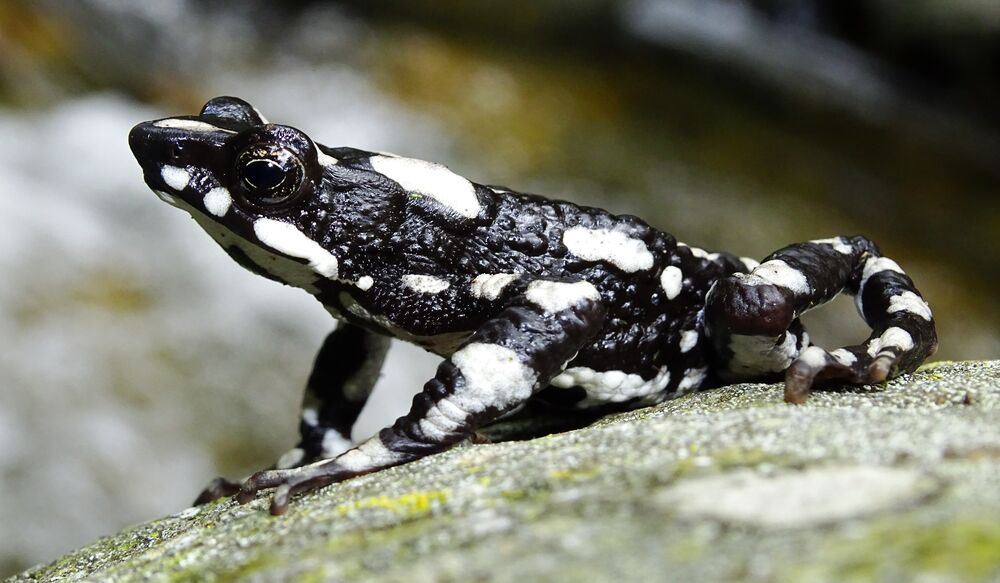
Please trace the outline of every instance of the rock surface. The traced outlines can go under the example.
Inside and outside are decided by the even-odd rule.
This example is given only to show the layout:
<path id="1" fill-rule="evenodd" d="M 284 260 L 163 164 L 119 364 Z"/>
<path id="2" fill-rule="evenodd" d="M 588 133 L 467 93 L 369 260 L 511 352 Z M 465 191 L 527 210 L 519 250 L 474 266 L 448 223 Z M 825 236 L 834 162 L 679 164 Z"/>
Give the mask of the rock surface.
<path id="1" fill-rule="evenodd" d="M 805 406 L 786 406 L 777 385 L 743 384 L 689 396 L 654 407 L 605 418 L 586 428 L 530 440 L 464 446 L 422 461 L 350 481 L 295 500 L 284 517 L 269 516 L 265 496 L 243 507 L 224 501 L 135 527 L 10 579 L 18 582 L 60 580 L 143 581 L 318 580 L 345 581 L 524 581 L 702 580 L 781 581 L 1000 581 L 1000 362 L 935 363 L 882 387 L 816 393 Z"/>

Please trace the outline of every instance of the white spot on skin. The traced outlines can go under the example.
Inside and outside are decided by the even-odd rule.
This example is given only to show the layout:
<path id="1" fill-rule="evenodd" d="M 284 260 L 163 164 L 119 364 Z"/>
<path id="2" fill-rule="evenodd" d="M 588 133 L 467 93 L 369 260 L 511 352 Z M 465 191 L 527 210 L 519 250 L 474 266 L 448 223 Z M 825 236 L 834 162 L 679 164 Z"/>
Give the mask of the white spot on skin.
<path id="1" fill-rule="evenodd" d="M 748 272 L 751 271 L 761 264 L 758 261 L 752 258 L 748 257 L 741 257 L 740 260 L 744 265 Z"/>
<path id="2" fill-rule="evenodd" d="M 303 449 L 299 448 L 293 448 L 280 456 L 276 463 L 276 469 L 285 469 L 292 468 L 299 465 L 305 457 L 305 453 Z"/>
<path id="3" fill-rule="evenodd" d="M 845 349 L 841 348 L 830 352 L 830 355 L 842 365 L 850 367 L 857 362 L 857 358 L 855 354 Z"/>
<path id="4" fill-rule="evenodd" d="M 435 404 L 434 408 L 439 410 L 439 411 L 443 417 L 450 419 L 457 423 L 461 422 L 467 418 L 467 413 L 450 401 L 448 397 L 444 397 Z"/>
<path id="5" fill-rule="evenodd" d="M 748 275 L 740 277 L 741 282 L 750 285 L 773 284 L 790 290 L 797 294 L 807 295 L 811 290 L 804 274 L 800 271 L 787 265 L 783 260 L 776 259 L 767 261 L 759 265 Z"/>
<path id="6" fill-rule="evenodd" d="M 802 351 L 796 360 L 802 362 L 814 370 L 824 368 L 827 364 L 827 353 L 823 348 L 816 346 L 810 346 Z"/>
<path id="7" fill-rule="evenodd" d="M 316 409 L 312 408 L 304 408 L 301 413 L 301 417 L 302 421 L 311 426 L 318 426 L 318 413 Z"/>
<path id="8" fill-rule="evenodd" d="M 306 236 L 293 225 L 268 218 L 261 218 L 254 222 L 254 233 L 262 243 L 275 250 L 290 256 L 307 260 L 311 268 L 317 273 L 330 279 L 336 279 L 338 275 L 338 263 L 337 258 L 323 248 L 316 242 Z"/>
<path id="9" fill-rule="evenodd" d="M 317 149 L 317 155 L 318 161 L 321 165 L 326 166 L 331 166 L 339 164 L 339 160 Z"/>
<path id="10" fill-rule="evenodd" d="M 465 378 L 465 384 L 448 399 L 459 408 L 469 413 L 476 413 L 490 407 L 502 409 L 521 403 L 531 396 L 537 377 L 536 372 L 521 362 L 517 354 L 509 348 L 493 344 L 481 343 L 470 343 L 453 354 L 450 361 L 458 367 Z"/>
<path id="11" fill-rule="evenodd" d="M 228 189 L 221 187 L 214 187 L 205 196 L 203 201 L 205 207 L 208 212 L 218 217 L 224 217 L 232 205 L 232 197 Z"/>
<path id="12" fill-rule="evenodd" d="M 653 257 L 643 241 L 628 236 L 624 233 L 605 229 L 590 229 L 580 226 L 567 229 L 563 235 L 563 243 L 571 253 L 587 261 L 606 261 L 626 272 L 634 272 L 651 268 L 653 264 Z"/>
<path id="13" fill-rule="evenodd" d="M 711 253 L 704 250 L 700 248 L 688 246 L 693 256 L 703 259 L 711 261 L 715 261 L 719 257 L 719 253 Z"/>
<path id="14" fill-rule="evenodd" d="M 321 457 L 329 459 L 338 456 L 353 447 L 353 442 L 334 429 L 328 429 L 323 436 L 321 447 Z"/>
<path id="15" fill-rule="evenodd" d="M 428 275 L 407 274 L 401 277 L 401 281 L 404 286 L 415 292 L 427 294 L 437 294 L 449 288 L 451 284 L 446 280 Z"/>
<path id="16" fill-rule="evenodd" d="M 418 422 L 421 431 L 428 439 L 441 441 L 445 440 L 448 436 L 468 423 L 468 414 L 452 403 L 445 397 L 433 405 L 428 411 L 424 418 Z"/>
<path id="17" fill-rule="evenodd" d="M 476 218 L 482 208 L 470 181 L 452 172 L 444 166 L 420 160 L 393 156 L 380 155 L 371 157 L 370 162 L 375 171 L 398 183 L 407 191 L 432 198 L 464 217 L 469 218 Z"/>
<path id="18" fill-rule="evenodd" d="M 336 463 L 349 471 L 362 472 L 397 464 L 407 459 L 405 454 L 394 452 L 388 449 L 377 435 L 367 440 L 355 448 L 348 451 L 336 458 Z"/>
<path id="19" fill-rule="evenodd" d="M 738 376 L 751 376 L 768 372 L 777 372 L 787 369 L 797 354 L 796 337 L 792 334 L 786 333 L 783 340 L 779 343 L 777 337 L 732 334 L 730 341 L 730 346 L 733 356 L 729 364 L 729 371 Z"/>
<path id="20" fill-rule="evenodd" d="M 913 314 L 928 321 L 932 320 L 932 314 L 928 304 L 922 298 L 912 291 L 906 291 L 897 295 L 890 297 L 888 311 L 890 313 L 905 311 Z"/>
<path id="21" fill-rule="evenodd" d="M 858 296 L 860 296 L 869 279 L 876 274 L 885 271 L 891 271 L 903 274 L 904 272 L 896 262 L 886 257 L 873 257 L 868 259 L 865 263 L 862 274 L 862 278 L 860 283 Z"/>
<path id="22" fill-rule="evenodd" d="M 478 297 L 493 301 L 499 298 L 505 287 L 520 277 L 520 275 L 511 273 L 499 273 L 497 274 L 482 274 L 475 277 L 471 284 L 471 293 L 474 297 Z"/>
<path id="23" fill-rule="evenodd" d="M 835 251 L 845 255 L 849 255 L 853 253 L 853 248 L 841 237 L 833 237 L 835 238 L 811 240 L 810 243 L 832 246 Z"/>
<path id="24" fill-rule="evenodd" d="M 368 276 L 362 276 L 356 281 L 356 286 L 363 291 L 367 291 L 371 288 L 374 283 L 373 277 Z"/>
<path id="25" fill-rule="evenodd" d="M 527 300 L 549 313 L 564 311 L 587 300 L 598 301 L 600 296 L 596 288 L 590 283 L 585 281 L 570 283 L 539 280 L 530 283 L 525 293 Z"/>
<path id="26" fill-rule="evenodd" d="M 234 234 L 214 220 L 209 220 L 199 213 L 192 213 L 196 221 L 218 242 L 224 247 L 235 247 L 240 249 L 253 263 L 279 280 L 303 289 L 311 293 L 318 291 L 314 284 L 316 277 L 315 271 L 309 266 L 280 255 L 275 254 Z"/>
<path id="27" fill-rule="evenodd" d="M 895 349 L 902 352 L 910 350 L 914 347 L 912 337 L 907 331 L 897 327 L 890 327 L 879 337 L 874 339 L 869 343 L 867 351 L 869 355 L 874 358 L 884 352 L 889 352 L 889 349 Z"/>
<path id="28" fill-rule="evenodd" d="M 711 253 L 697 247 L 693 247 L 683 242 L 679 241 L 676 243 L 678 248 L 683 247 L 688 248 L 693 256 L 703 259 L 713 261 L 719 258 L 719 253 Z"/>
<path id="29" fill-rule="evenodd" d="M 557 388 L 581 387 L 587 391 L 587 400 L 594 402 L 620 402 L 653 394 L 664 390 L 669 383 L 671 373 L 663 366 L 653 379 L 645 379 L 639 375 L 616 370 L 606 371 L 597 371 L 588 367 L 573 367 L 565 370 L 550 381 L 550 385 Z"/>
<path id="30" fill-rule="evenodd" d="M 681 353 L 686 353 L 696 346 L 699 339 L 699 333 L 695 330 L 682 331 L 679 346 Z"/>
<path id="31" fill-rule="evenodd" d="M 184 168 L 168 165 L 164 165 L 161 170 L 161 176 L 164 181 L 169 187 L 178 192 L 182 191 L 188 186 L 191 177 L 189 172 Z"/>
<path id="32" fill-rule="evenodd" d="M 678 392 L 684 393 L 699 388 L 704 381 L 708 372 L 706 368 L 695 368 L 687 371 L 677 388 Z"/>
<path id="33" fill-rule="evenodd" d="M 283 256 L 269 252 L 260 246 L 244 239 L 180 198 L 174 198 L 170 203 L 174 206 L 189 213 L 199 225 L 221 246 L 227 249 L 235 247 L 241 250 L 253 263 L 279 280 L 303 289 L 314 294 L 319 290 L 313 285 L 316 279 L 316 272 L 308 266 Z M 336 317 L 340 317 L 332 310 L 330 312 Z"/>
<path id="34" fill-rule="evenodd" d="M 588 383 L 592 383 L 595 375 L 599 374 L 597 371 L 588 367 L 574 367 L 566 369 L 550 381 L 550 385 L 559 388 L 570 388 L 576 386 L 584 386 Z"/>
<path id="35" fill-rule="evenodd" d="M 660 279 L 660 284 L 666 295 L 667 299 L 672 300 L 680 294 L 682 288 L 683 274 L 681 270 L 675 266 L 668 266 L 661 272 Z"/>
<path id="36" fill-rule="evenodd" d="M 201 121 L 185 119 L 172 118 L 157 121 L 152 124 L 156 127 L 165 128 L 171 128 L 182 129 L 190 131 L 213 132 L 217 132 L 236 133 L 236 132 Z"/>
<path id="37" fill-rule="evenodd" d="M 430 408 L 424 418 L 418 422 L 421 430 L 428 439 L 439 441 L 444 440 L 447 436 L 465 424 L 468 415 L 445 398 L 440 401 Z"/>
<path id="38" fill-rule="evenodd" d="M 863 293 L 866 286 L 870 278 L 884 271 L 890 271 L 902 274 L 905 273 L 896 262 L 888 258 L 882 257 L 871 257 L 866 261 L 862 271 L 862 277 L 859 286 L 858 292 L 855 297 L 855 303 L 859 314 L 864 318 Z"/>

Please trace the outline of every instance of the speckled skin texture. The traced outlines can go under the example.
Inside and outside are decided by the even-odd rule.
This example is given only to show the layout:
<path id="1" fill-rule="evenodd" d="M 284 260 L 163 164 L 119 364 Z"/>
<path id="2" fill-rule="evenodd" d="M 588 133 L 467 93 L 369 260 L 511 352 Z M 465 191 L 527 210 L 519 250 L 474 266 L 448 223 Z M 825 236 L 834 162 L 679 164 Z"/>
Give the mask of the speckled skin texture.
<path id="1" fill-rule="evenodd" d="M 471 182 L 438 165 L 388 154 L 321 146 L 297 129 L 267 123 L 251 105 L 233 97 L 209 100 L 199 116 L 171 118 L 137 125 L 128 138 L 148 184 L 162 199 L 185 210 L 241 265 L 260 275 L 308 290 L 341 322 L 321 349 L 307 391 L 301 424 L 302 441 L 272 470 L 258 473 L 243 484 L 238 499 L 250 500 L 259 489 L 277 487 L 271 511 L 283 513 L 292 494 L 437 453 L 471 436 L 475 430 L 536 401 L 565 408 L 635 408 L 729 381 L 786 375 L 786 399 L 800 403 L 816 381 L 836 378 L 866 384 L 918 366 L 937 344 L 931 312 L 907 276 L 868 239 L 840 237 L 793 245 L 766 257 L 763 263 L 690 247 L 638 219 Z M 350 428 L 371 389 L 384 356 L 385 335 L 412 342 L 446 358 L 415 399 L 408 414 L 356 448 L 349 449 Z M 811 345 L 797 317 L 843 291 L 857 295 L 859 310 L 874 331 L 866 343 L 830 352 Z M 236 492 L 236 483 L 216 480 L 199 500 Z"/>

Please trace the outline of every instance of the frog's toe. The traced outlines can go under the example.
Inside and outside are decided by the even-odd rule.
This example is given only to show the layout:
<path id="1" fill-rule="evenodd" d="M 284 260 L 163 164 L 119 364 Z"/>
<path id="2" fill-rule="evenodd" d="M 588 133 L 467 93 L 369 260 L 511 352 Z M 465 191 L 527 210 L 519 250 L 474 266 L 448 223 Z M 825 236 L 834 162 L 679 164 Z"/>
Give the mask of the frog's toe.
<path id="1" fill-rule="evenodd" d="M 285 470 L 269 470 L 258 472 L 245 480 L 236 494 L 236 500 L 242 505 L 255 499 L 259 491 L 274 488 L 274 492 L 270 509 L 272 514 L 279 515 L 285 513 L 290 499 L 295 495 L 314 490 L 358 474 L 337 464 L 331 460 L 322 461 L 298 468 Z"/>
<path id="2" fill-rule="evenodd" d="M 218 477 L 213 480 L 203 489 L 194 502 L 194 506 L 204 505 L 217 499 L 230 496 L 240 491 L 241 484 L 236 482 L 231 481 L 223 477 Z"/>
<path id="3" fill-rule="evenodd" d="M 242 504 L 252 501 L 260 490 L 272 488 L 276 487 L 292 479 L 302 468 L 294 469 L 266 470 L 257 472 L 245 480 L 239 488 L 236 494 L 236 500 Z"/>
<path id="4" fill-rule="evenodd" d="M 270 513 L 273 515 L 282 515 L 286 513 L 291 493 L 291 488 L 287 483 L 279 486 L 275 489 L 270 506 Z"/>
<path id="5" fill-rule="evenodd" d="M 289 501 L 293 496 L 318 489 L 337 481 L 335 476 L 325 472 L 317 472 L 311 475 L 304 475 L 279 485 L 275 490 L 270 507 L 270 513 L 273 515 L 283 515 L 287 510 Z"/>
<path id="6" fill-rule="evenodd" d="M 811 346 L 804 349 L 787 369 L 785 379 L 785 401 L 789 403 L 800 404 L 805 401 L 813 386 L 817 381 L 832 379 L 853 379 L 856 375 L 851 365 L 854 359 L 846 355 L 850 354 L 847 349 L 840 349 L 831 353 L 817 346 Z"/>
<path id="7" fill-rule="evenodd" d="M 899 360 L 899 355 L 882 355 L 872 360 L 867 367 L 867 372 L 865 380 L 860 381 L 866 383 L 880 383 L 888 379 L 892 370 L 897 364 Z"/>
<path id="8" fill-rule="evenodd" d="M 259 491 L 276 487 L 275 496 L 276 503 L 272 505 L 272 514 L 283 514 L 289 498 L 298 493 L 308 491 L 328 484 L 337 481 L 337 476 L 344 473 L 330 460 L 322 460 L 309 465 L 291 469 L 281 469 L 260 471 L 254 474 L 244 481 L 236 493 L 236 499 L 239 503 L 244 504 L 255 499 Z"/>

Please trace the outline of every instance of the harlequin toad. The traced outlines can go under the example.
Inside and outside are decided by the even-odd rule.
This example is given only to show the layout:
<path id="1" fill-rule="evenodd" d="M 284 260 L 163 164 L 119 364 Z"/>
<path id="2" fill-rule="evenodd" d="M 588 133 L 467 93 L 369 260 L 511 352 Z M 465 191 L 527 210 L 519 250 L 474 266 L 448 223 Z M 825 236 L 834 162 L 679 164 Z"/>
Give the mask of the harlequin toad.
<path id="1" fill-rule="evenodd" d="M 291 495 L 437 453 L 471 436 L 476 429 L 535 401 L 566 408 L 638 408 L 724 383 L 785 377 L 786 401 L 801 402 L 817 380 L 869 384 L 915 369 L 937 346 L 931 310 L 902 269 L 865 237 L 837 237 L 790 245 L 758 261 L 687 245 L 633 217 L 472 182 L 440 165 L 390 154 L 319 145 L 298 129 L 268 123 L 252 105 L 230 96 L 211 99 L 198 114 L 138 124 L 128 138 L 148 184 L 163 200 L 186 211 L 242 266 L 269 279 L 301 288 L 315 296 L 339 323 L 320 349 L 306 391 L 300 425 L 301 441 L 270 470 L 259 472 L 239 485 L 219 478 L 203 493 L 200 502 L 236 492 L 240 501 L 251 500 L 259 489 L 275 488 L 271 512 L 283 513 Z M 445 358 L 404 416 L 356 447 L 349 439 L 352 427 L 373 386 L 392 337 L 419 345 Z M 830 351 L 811 344 L 798 316 L 843 292 L 855 295 L 859 312 L 874 331 L 864 343 Z"/>

